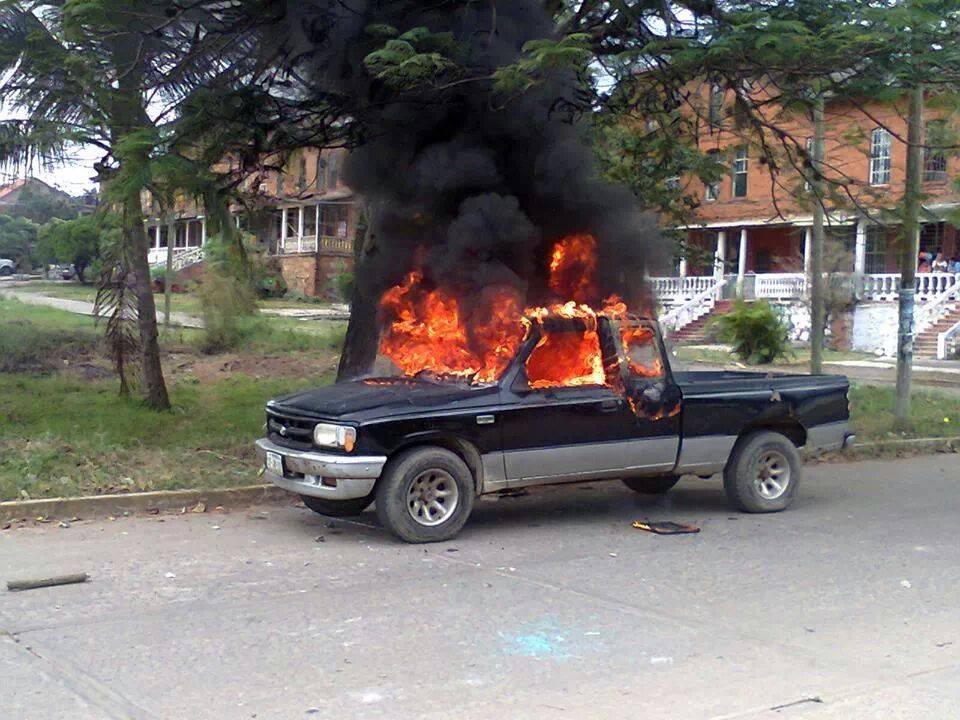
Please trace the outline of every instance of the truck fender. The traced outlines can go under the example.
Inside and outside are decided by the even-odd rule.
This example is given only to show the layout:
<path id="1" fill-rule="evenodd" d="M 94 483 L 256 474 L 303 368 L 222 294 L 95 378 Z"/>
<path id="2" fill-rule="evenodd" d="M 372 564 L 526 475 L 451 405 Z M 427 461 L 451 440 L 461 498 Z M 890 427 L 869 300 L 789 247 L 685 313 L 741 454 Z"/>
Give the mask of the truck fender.
<path id="1" fill-rule="evenodd" d="M 402 451 L 421 446 L 432 446 L 441 447 L 450 451 L 457 455 L 466 463 L 474 478 L 475 490 L 478 497 L 482 489 L 484 475 L 481 455 L 478 449 L 470 442 L 452 435 L 429 431 L 409 436 L 390 453 L 388 460 Z"/>

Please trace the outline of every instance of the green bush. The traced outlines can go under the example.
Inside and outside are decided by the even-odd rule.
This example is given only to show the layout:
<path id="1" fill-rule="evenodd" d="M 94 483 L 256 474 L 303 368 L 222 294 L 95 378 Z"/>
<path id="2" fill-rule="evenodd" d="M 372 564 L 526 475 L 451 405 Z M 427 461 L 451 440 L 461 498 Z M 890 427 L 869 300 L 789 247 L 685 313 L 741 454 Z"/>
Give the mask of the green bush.
<path id="1" fill-rule="evenodd" d="M 335 277 L 336 288 L 342 302 L 350 302 L 353 295 L 354 283 L 354 274 L 350 272 L 343 272 Z"/>
<path id="2" fill-rule="evenodd" d="M 741 299 L 736 301 L 733 308 L 727 313 L 718 317 L 717 324 L 721 340 L 732 345 L 733 352 L 744 361 L 750 364 L 768 364 L 779 358 L 787 355 L 789 351 L 789 330 L 778 312 L 766 301 L 745 302 Z"/>

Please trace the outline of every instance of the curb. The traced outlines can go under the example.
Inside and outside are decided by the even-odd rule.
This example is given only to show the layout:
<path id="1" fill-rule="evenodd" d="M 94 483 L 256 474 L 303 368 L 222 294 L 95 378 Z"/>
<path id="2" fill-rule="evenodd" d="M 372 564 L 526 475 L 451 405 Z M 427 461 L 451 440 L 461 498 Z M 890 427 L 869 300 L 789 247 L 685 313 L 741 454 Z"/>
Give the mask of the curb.
<path id="1" fill-rule="evenodd" d="M 233 488 L 179 490 L 57 498 L 0 502 L 0 522 L 41 517 L 46 518 L 99 517 L 152 510 L 167 510 L 193 506 L 200 502 L 210 506 L 240 506 L 288 500 L 294 498 L 290 493 L 272 484 L 260 484 Z M 877 452 L 905 450 L 919 454 L 926 453 L 934 454 L 960 452 L 960 438 L 926 438 L 857 443 L 847 451 L 822 454 L 804 453 L 806 459 L 828 458 L 840 460 L 846 458 L 853 460 L 876 457 Z"/>
<path id="2" fill-rule="evenodd" d="M 167 510 L 194 506 L 199 503 L 205 503 L 208 507 L 221 506 L 238 506 L 279 501 L 293 497 L 290 493 L 272 484 L 260 484 L 233 488 L 156 491 L 139 493 L 117 494 L 0 502 L 0 523 L 25 518 L 43 518 L 100 517 L 152 510 Z"/>

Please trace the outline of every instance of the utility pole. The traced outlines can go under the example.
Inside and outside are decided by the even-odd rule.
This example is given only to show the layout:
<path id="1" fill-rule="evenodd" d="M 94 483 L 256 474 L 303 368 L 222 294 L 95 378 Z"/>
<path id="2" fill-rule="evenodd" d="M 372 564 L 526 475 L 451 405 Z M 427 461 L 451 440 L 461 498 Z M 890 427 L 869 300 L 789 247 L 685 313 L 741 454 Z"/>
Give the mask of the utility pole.
<path id="1" fill-rule="evenodd" d="M 914 341 L 915 288 L 917 263 L 919 248 L 919 222 L 923 134 L 924 88 L 921 82 L 910 90 L 908 117 L 906 181 L 903 202 L 901 257 L 900 262 L 901 278 L 899 294 L 899 309 L 895 418 L 895 425 L 899 430 L 908 429 L 911 404 L 911 387 Z"/>
<path id="2" fill-rule="evenodd" d="M 813 107 L 814 137 L 813 148 L 811 188 L 813 192 L 813 216 L 811 236 L 810 286 L 811 300 L 810 365 L 810 374 L 816 375 L 822 374 L 822 363 L 825 316 L 825 309 L 823 285 L 823 261 L 825 221 L 823 182 L 823 168 L 825 137 L 824 98 L 818 82 Z"/>
<path id="3" fill-rule="evenodd" d="M 166 332 L 170 333 L 170 321 L 172 290 L 173 268 L 174 248 L 176 232 L 171 234 L 168 222 L 169 218 L 165 207 L 164 206 L 160 219 L 161 226 L 167 229 L 167 247 L 166 264 L 164 280 L 164 327 Z"/>

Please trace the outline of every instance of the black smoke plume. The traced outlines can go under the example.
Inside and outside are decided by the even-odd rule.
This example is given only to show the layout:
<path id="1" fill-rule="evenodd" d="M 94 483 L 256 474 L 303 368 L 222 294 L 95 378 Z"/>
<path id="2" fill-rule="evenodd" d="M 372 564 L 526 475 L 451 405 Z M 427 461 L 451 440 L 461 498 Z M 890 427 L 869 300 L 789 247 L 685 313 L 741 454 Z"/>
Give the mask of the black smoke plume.
<path id="1" fill-rule="evenodd" d="M 418 264 L 428 279 L 469 299 L 491 283 L 508 283 L 524 291 L 530 305 L 551 301 L 546 283 L 547 264 L 552 244 L 566 235 L 588 232 L 596 237 L 598 249 L 596 302 L 615 292 L 637 307 L 643 304 L 643 276 L 658 236 L 653 218 L 641 212 L 629 190 L 601 181 L 586 134 L 584 95 L 574 72 L 558 72 L 516 97 L 497 97 L 489 77 L 498 68 L 518 60 L 525 42 L 555 36 L 555 24 L 538 3 L 531 0 L 422 2 L 324 1 L 287 3 L 283 43 L 289 56 L 301 58 L 302 72 L 316 97 L 352 107 L 353 147 L 345 171 L 345 181 L 367 203 L 372 238 L 356 274 L 359 294 L 375 300 L 384 292 Z M 367 30 L 373 24 L 388 24 L 402 33 L 418 26 L 450 34 L 465 50 L 458 59 L 470 77 L 400 92 L 375 78 L 363 63 L 366 55 L 382 43 Z"/>

